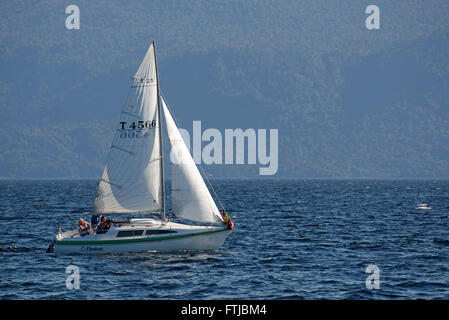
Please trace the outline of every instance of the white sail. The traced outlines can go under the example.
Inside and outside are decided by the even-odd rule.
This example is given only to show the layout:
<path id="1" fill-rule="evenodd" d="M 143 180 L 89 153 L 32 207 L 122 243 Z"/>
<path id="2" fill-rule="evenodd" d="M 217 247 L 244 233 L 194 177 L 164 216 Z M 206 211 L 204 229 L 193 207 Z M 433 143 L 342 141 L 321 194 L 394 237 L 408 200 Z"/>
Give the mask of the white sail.
<path id="1" fill-rule="evenodd" d="M 223 221 L 218 209 L 204 181 L 197 168 L 183 139 L 167 107 L 163 98 L 161 97 L 162 106 L 164 111 L 165 118 L 169 140 L 172 148 L 170 153 L 172 174 L 171 187 L 172 209 L 176 216 L 186 219 L 201 222 L 217 223 Z"/>
<path id="2" fill-rule="evenodd" d="M 158 93 L 154 44 L 151 44 L 138 70 L 133 78 L 133 82 L 119 121 L 105 168 L 98 187 L 98 194 L 94 203 L 95 211 L 99 213 L 124 213 L 158 211 L 161 207 L 161 168 L 160 163 L 161 159 L 158 127 L 160 123 L 157 110 L 157 99 Z"/>

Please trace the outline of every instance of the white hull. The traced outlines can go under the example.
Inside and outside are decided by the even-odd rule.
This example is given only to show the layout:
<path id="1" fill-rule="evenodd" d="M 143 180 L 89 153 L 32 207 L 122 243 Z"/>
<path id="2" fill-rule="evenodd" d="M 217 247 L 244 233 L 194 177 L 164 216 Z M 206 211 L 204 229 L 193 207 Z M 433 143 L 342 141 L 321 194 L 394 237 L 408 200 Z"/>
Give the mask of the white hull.
<path id="1" fill-rule="evenodd" d="M 189 250 L 187 251 L 216 250 L 222 246 L 232 230 L 221 227 L 191 226 L 169 222 L 165 223 L 151 219 L 137 219 L 128 224 L 122 225 L 114 225 L 107 233 L 98 235 L 90 235 L 81 237 L 76 230 L 58 234 L 55 239 L 53 246 L 53 252 L 66 254 L 83 252 L 88 253 L 114 253 L 137 252 L 160 251 L 176 251 Z M 132 232 L 140 233 L 142 230 L 142 235 L 136 236 L 118 236 Z"/>

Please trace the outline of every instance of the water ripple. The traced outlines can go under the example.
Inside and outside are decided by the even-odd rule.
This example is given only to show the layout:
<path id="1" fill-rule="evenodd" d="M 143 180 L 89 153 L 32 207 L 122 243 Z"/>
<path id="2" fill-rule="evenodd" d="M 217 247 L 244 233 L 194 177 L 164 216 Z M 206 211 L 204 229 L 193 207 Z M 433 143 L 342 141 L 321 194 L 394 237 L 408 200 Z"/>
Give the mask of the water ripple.
<path id="1" fill-rule="evenodd" d="M 221 180 L 212 182 L 236 224 L 236 228 L 224 246 L 219 251 L 194 253 L 156 253 L 101 255 L 93 256 L 85 254 L 61 256 L 44 253 L 57 229 L 58 222 L 74 222 L 90 208 L 97 190 L 95 181 L 0 181 L 0 199 L 3 208 L 0 214 L 0 222 L 3 231 L 0 235 L 0 298 L 5 299 L 449 299 L 449 235 L 449 181 L 365 181 L 361 180 L 329 181 L 299 180 Z M 66 267 L 70 265 L 77 265 L 80 270 L 80 290 L 66 289 Z M 380 289 L 368 290 L 365 283 L 369 275 L 364 271 L 372 263 L 380 268 Z"/>

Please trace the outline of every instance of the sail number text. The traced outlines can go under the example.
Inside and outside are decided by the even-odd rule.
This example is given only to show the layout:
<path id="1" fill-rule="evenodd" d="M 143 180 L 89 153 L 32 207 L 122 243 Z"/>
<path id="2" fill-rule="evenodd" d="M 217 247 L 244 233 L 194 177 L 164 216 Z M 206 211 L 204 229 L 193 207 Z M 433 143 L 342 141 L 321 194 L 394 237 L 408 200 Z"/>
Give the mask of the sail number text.
<path id="1" fill-rule="evenodd" d="M 129 123 L 122 121 L 120 123 L 120 138 L 123 139 L 145 138 L 148 137 L 148 132 L 144 133 L 141 132 L 144 130 L 151 129 L 156 127 L 156 120 L 151 120 L 153 121 L 140 121 Z"/>
<path id="2" fill-rule="evenodd" d="M 126 129 L 147 129 L 154 128 L 156 125 L 156 120 L 148 121 L 150 120 L 146 121 L 141 121 L 133 122 L 130 124 L 126 123 L 128 122 L 122 121 L 120 122 L 121 128 L 121 129 L 125 130 Z"/>

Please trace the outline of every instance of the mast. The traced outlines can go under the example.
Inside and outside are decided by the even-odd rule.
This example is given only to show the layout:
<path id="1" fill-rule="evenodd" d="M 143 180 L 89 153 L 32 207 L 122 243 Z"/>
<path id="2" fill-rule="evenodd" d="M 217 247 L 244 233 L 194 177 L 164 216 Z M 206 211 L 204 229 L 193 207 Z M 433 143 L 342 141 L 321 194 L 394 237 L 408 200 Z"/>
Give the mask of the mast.
<path id="1" fill-rule="evenodd" d="M 153 46 L 155 62 L 155 66 L 157 86 L 157 101 L 158 107 L 159 131 L 159 141 L 161 161 L 160 160 L 161 168 L 161 181 L 162 197 L 161 202 L 162 200 L 161 207 L 162 218 L 164 222 L 166 218 L 165 205 L 165 194 L 164 171 L 164 157 L 163 148 L 162 125 L 162 119 L 161 108 L 160 97 L 159 80 L 158 76 L 157 63 L 155 45 L 154 40 L 153 42 Z"/>

